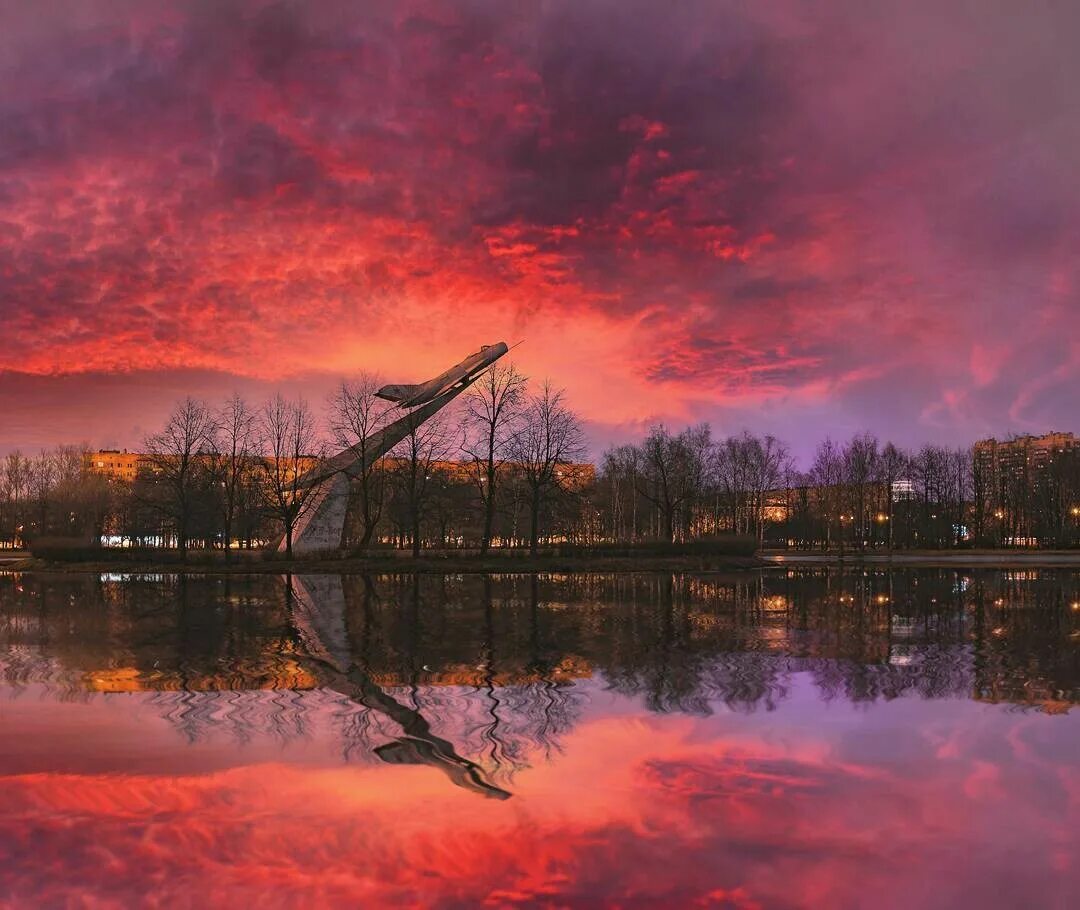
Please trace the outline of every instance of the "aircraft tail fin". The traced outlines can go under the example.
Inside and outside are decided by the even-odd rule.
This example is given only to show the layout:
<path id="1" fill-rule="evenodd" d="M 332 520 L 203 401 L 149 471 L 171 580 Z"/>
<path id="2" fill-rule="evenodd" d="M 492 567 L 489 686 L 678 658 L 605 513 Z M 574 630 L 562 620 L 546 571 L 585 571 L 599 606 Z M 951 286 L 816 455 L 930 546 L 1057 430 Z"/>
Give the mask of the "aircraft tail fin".
<path id="1" fill-rule="evenodd" d="M 387 385 L 382 387 L 375 393 L 377 397 L 394 402 L 401 402 L 411 397 L 417 393 L 420 388 L 420 385 L 397 384 Z"/>

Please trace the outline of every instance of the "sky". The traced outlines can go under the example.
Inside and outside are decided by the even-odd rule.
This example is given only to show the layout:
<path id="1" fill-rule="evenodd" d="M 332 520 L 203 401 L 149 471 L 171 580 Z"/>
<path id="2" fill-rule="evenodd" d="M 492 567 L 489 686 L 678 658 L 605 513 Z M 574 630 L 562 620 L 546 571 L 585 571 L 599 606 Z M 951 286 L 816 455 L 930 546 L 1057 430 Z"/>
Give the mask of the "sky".
<path id="1" fill-rule="evenodd" d="M 711 422 L 719 434 L 750 429 L 783 437 L 804 460 L 819 439 L 867 430 L 903 444 L 965 444 L 984 435 L 1080 429 L 1074 393 L 1080 372 L 1080 5 L 1073 2 L 782 0 L 776 2 L 615 0 L 335 2 L 0 2 L 0 453 L 69 441 L 135 449 L 181 396 L 302 394 L 319 407 L 336 381 L 364 369 L 401 383 L 426 379 L 485 343 L 525 341 L 512 356 L 529 377 L 553 380 L 585 421 L 593 451 L 637 437 L 652 423 Z"/>

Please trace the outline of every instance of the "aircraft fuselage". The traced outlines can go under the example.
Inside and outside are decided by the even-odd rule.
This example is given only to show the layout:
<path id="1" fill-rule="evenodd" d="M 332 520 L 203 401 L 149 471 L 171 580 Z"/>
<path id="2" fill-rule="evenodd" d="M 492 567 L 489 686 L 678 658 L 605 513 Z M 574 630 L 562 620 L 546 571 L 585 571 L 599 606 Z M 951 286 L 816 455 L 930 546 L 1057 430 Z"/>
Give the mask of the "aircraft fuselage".
<path id="1" fill-rule="evenodd" d="M 381 387 L 376 394 L 380 397 L 395 402 L 402 408 L 410 408 L 425 404 L 459 383 L 468 381 L 507 353 L 508 347 L 504 341 L 490 345 L 486 345 L 457 364 L 436 377 L 423 383 L 412 385 L 389 385 Z"/>

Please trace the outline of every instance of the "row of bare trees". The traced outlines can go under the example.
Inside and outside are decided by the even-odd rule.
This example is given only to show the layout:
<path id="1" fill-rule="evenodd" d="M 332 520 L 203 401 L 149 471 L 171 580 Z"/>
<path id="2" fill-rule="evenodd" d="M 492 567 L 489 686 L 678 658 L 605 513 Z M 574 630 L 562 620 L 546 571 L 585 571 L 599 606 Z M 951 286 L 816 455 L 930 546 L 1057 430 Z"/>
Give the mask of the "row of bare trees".
<path id="1" fill-rule="evenodd" d="M 162 429 L 145 439 L 137 476 L 129 483 L 106 483 L 83 450 L 70 449 L 71 483 L 108 496 L 93 520 L 62 528 L 34 518 L 31 505 L 52 502 L 59 494 L 52 483 L 54 457 L 27 460 L 17 453 L 8 458 L 12 468 L 0 473 L 0 533 L 9 544 L 37 536 L 110 535 L 133 544 L 174 546 L 185 556 L 190 547 L 235 549 L 282 538 L 290 554 L 295 530 L 328 483 L 347 484 L 349 505 L 344 545 L 358 551 L 388 539 L 418 554 L 424 544 L 476 544 L 484 553 L 495 543 L 528 545 L 533 552 L 545 538 L 579 536 L 583 527 L 584 481 L 576 466 L 585 452 L 580 423 L 561 392 L 546 382 L 534 390 L 513 365 L 499 366 L 483 374 L 454 404 L 428 420 L 413 423 L 404 439 L 384 457 L 374 458 L 381 430 L 406 413 L 378 396 L 379 379 L 367 374 L 339 383 L 320 412 L 303 399 L 278 395 L 255 407 L 236 394 L 217 407 L 190 397 L 177 403 Z M 349 448 L 355 458 L 347 476 L 327 463 L 332 453 Z"/>
<path id="2" fill-rule="evenodd" d="M 601 492 L 609 535 L 619 540 L 660 539 L 674 541 L 727 531 L 763 537 L 767 493 L 785 485 L 793 474 L 793 462 L 787 446 L 772 436 L 758 437 L 748 433 L 714 440 L 709 424 L 700 424 L 675 434 L 662 425 L 653 427 L 640 445 L 627 444 L 606 451 L 601 466 Z"/>
<path id="3" fill-rule="evenodd" d="M 216 408 L 190 397 L 176 404 L 162 430 L 146 438 L 138 476 L 131 487 L 127 511 L 118 513 L 113 530 L 120 536 L 144 542 L 174 543 L 185 556 L 193 539 L 201 545 L 220 544 L 228 554 L 237 539 L 247 543 L 273 534 L 267 523 L 276 524 L 289 539 L 300 516 L 313 501 L 309 490 L 298 485 L 304 470 L 318 462 L 320 441 L 310 407 L 303 399 L 289 400 L 278 394 L 256 409 L 236 394 Z"/>
<path id="4" fill-rule="evenodd" d="M 754 536 L 761 542 L 823 548 L 995 546 L 1017 541 L 1061 546 L 1080 543 L 1080 451 L 1061 452 L 1041 470 L 995 478 L 986 477 L 969 450 L 928 445 L 912 452 L 863 432 L 842 443 L 827 438 L 817 448 L 807 471 L 797 471 L 787 445 L 771 436 L 757 436 L 747 432 L 716 439 L 707 423 L 676 432 L 655 425 L 640 444 L 621 445 L 604 452 L 595 499 L 605 537 L 621 540 L 662 539 L 675 541 L 728 532 Z"/>
<path id="5" fill-rule="evenodd" d="M 88 476 L 86 471 L 87 453 L 83 447 L 64 445 L 51 450 L 41 450 L 37 455 L 25 456 L 19 451 L 8 453 L 0 463 L 0 547 L 13 547 L 29 527 L 45 529 L 46 533 L 69 536 L 102 534 L 114 506 L 114 493 L 104 479 Z"/>
<path id="6" fill-rule="evenodd" d="M 972 463 L 970 451 L 928 445 L 912 453 L 887 442 L 883 447 L 873 435 L 862 433 L 843 444 L 827 439 L 818 446 L 808 474 L 795 478 L 798 489 L 790 490 L 784 506 L 788 517 L 778 529 L 779 535 L 802 544 L 841 548 L 873 546 L 950 547 L 975 541 L 969 519 L 972 487 Z"/>
<path id="7" fill-rule="evenodd" d="M 990 478 L 968 450 L 930 446 L 912 452 L 862 433 L 845 442 L 824 439 L 805 472 L 798 471 L 784 441 L 747 432 L 718 438 L 707 423 L 674 432 L 660 424 L 641 441 L 605 451 L 597 484 L 579 464 L 585 451 L 580 424 L 562 392 L 545 383 L 533 390 L 511 364 L 485 372 L 449 409 L 415 426 L 385 459 L 370 457 L 381 429 L 404 413 L 376 395 L 380 382 L 368 374 L 340 383 L 319 412 L 303 400 L 275 396 L 257 408 L 236 395 L 216 408 L 190 398 L 179 403 L 160 432 L 147 438 L 138 476 L 131 484 L 111 484 L 89 467 L 88 452 L 70 445 L 29 457 L 13 452 L 0 461 L 0 547 L 37 535 L 97 537 L 108 533 L 135 543 L 234 549 L 283 538 L 289 551 L 296 526 L 317 502 L 323 483 L 348 483 L 349 509 L 343 544 L 356 551 L 387 541 L 418 554 L 423 546 L 527 545 L 534 553 L 543 540 L 682 541 L 729 532 L 753 537 L 762 543 L 828 548 L 993 546 L 1012 543 L 1070 546 L 1080 543 L 1080 451 L 1060 452 L 1043 467 Z M 330 452 L 348 448 L 358 459 L 347 479 L 321 469 Z"/>

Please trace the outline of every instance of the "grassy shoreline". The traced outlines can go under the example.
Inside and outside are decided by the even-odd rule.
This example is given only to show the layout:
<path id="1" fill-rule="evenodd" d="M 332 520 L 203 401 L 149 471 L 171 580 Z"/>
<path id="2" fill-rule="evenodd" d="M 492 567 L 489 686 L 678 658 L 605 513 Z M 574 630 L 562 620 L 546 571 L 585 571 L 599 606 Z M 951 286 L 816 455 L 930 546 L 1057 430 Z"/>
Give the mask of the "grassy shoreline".
<path id="1" fill-rule="evenodd" d="M 366 557 L 269 559 L 225 561 L 120 560 L 94 561 L 63 561 L 32 558 L 0 563 L 0 569 L 11 571 L 43 571 L 65 573 L 99 573 L 118 572 L 138 574 L 365 574 L 506 574 L 544 572 L 626 572 L 747 570 L 761 567 L 763 563 L 754 556 L 559 556 L 555 555 L 482 557 L 478 556 L 453 557 L 423 556 L 419 558 L 375 555 Z"/>
<path id="2" fill-rule="evenodd" d="M 922 550 L 866 551 L 850 550 L 843 553 L 806 551 L 762 550 L 756 554 L 762 564 L 772 566 L 842 566 L 927 567 L 982 567 L 986 568 L 1041 567 L 1080 567 L 1080 550 L 1045 550 L 974 549 L 970 550 Z"/>
<path id="3" fill-rule="evenodd" d="M 248 552 L 227 562 L 217 552 L 212 559 L 196 553 L 185 563 L 175 554 L 165 559 L 148 557 L 144 554 L 130 558 L 55 560 L 14 553 L 0 554 L 0 571 L 39 571 L 74 573 L 294 574 L 315 573 L 348 574 L 374 573 L 379 574 L 504 574 L 546 572 L 702 572 L 773 568 L 874 566 L 884 568 L 932 567 L 985 568 L 1080 568 L 1080 550 L 1033 551 L 983 549 L 966 551 L 934 550 L 817 552 L 807 551 L 762 550 L 754 554 L 692 553 L 540 554 L 534 556 L 519 552 L 482 556 L 478 554 L 425 554 L 417 559 L 400 551 L 380 552 L 363 556 L 308 556 L 289 559 Z"/>

